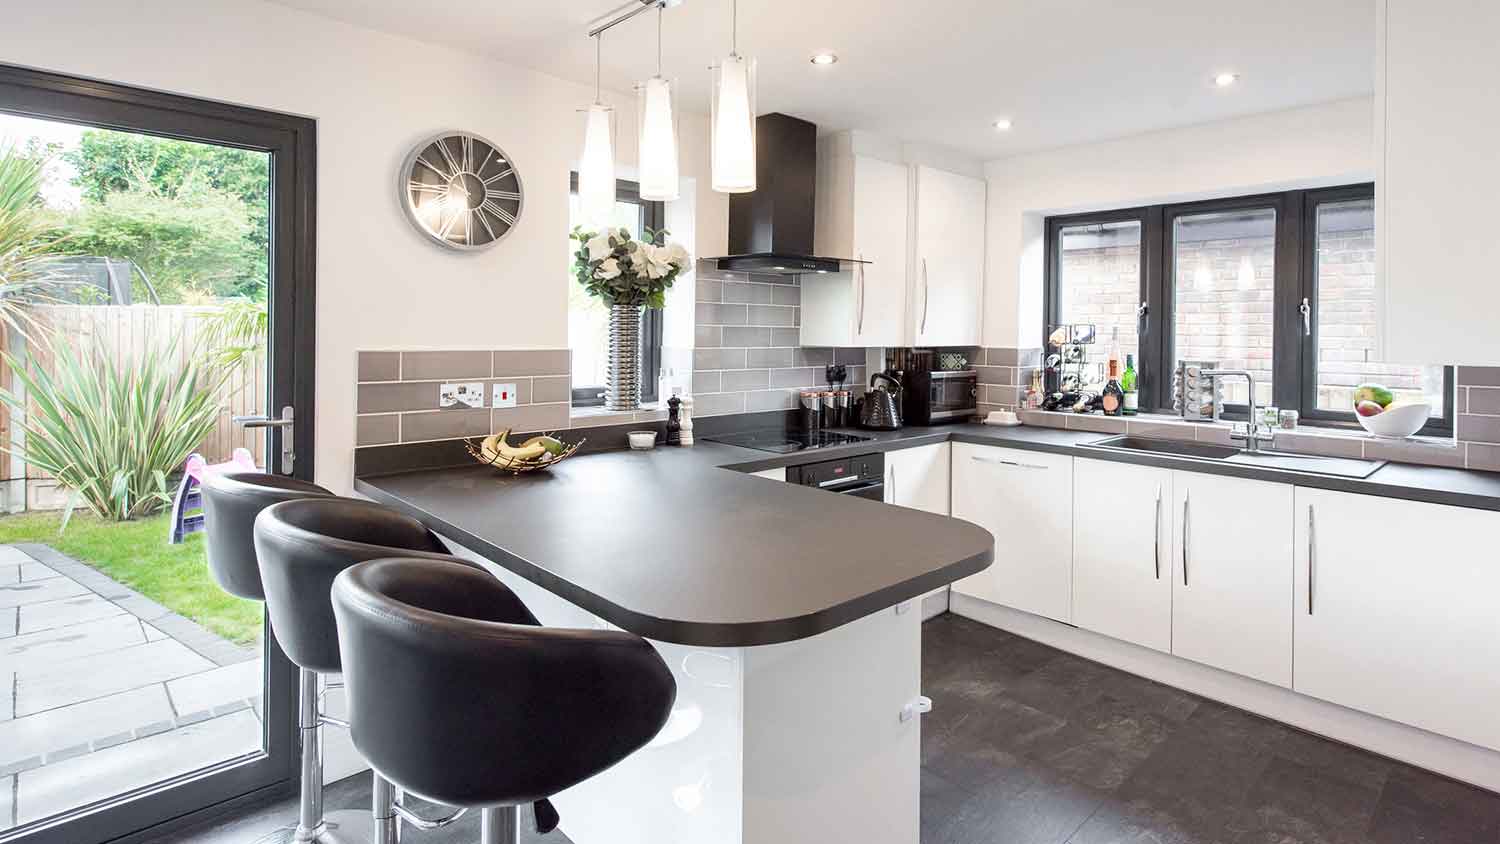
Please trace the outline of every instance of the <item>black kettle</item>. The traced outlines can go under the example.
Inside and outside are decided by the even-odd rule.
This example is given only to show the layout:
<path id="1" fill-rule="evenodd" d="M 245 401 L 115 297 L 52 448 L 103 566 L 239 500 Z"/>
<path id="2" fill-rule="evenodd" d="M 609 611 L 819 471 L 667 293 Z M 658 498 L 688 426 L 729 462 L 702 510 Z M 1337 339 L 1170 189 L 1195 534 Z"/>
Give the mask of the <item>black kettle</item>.
<path id="1" fill-rule="evenodd" d="M 859 422 L 862 428 L 881 430 L 895 430 L 902 427 L 899 399 L 902 387 L 898 379 L 887 373 L 881 372 L 873 375 L 870 380 L 870 389 L 866 392 L 861 406 Z"/>

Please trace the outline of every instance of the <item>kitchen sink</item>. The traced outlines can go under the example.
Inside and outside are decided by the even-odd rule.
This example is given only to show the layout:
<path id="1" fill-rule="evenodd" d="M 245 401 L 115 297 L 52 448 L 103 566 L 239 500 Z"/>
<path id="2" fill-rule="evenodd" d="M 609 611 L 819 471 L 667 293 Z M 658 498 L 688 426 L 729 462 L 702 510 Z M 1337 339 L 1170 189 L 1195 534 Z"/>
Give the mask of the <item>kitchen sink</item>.
<path id="1" fill-rule="evenodd" d="M 1154 454 L 1220 462 L 1286 471 L 1360 479 L 1366 478 L 1384 465 L 1386 461 L 1304 455 L 1265 449 L 1252 454 L 1236 447 L 1207 443 L 1125 435 L 1108 438 L 1085 444 L 1089 447 L 1146 454 Z"/>

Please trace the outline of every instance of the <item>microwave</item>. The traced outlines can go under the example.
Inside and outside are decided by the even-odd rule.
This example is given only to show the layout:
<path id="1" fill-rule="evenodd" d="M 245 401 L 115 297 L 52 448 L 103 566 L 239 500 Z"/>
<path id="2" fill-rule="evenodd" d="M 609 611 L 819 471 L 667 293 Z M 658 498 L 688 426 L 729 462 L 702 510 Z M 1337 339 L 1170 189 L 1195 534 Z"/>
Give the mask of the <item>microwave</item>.
<path id="1" fill-rule="evenodd" d="M 967 419 L 978 415 L 978 374 L 975 369 L 951 371 L 914 371 L 906 373 L 903 386 L 903 422 L 908 425 L 927 425 Z"/>

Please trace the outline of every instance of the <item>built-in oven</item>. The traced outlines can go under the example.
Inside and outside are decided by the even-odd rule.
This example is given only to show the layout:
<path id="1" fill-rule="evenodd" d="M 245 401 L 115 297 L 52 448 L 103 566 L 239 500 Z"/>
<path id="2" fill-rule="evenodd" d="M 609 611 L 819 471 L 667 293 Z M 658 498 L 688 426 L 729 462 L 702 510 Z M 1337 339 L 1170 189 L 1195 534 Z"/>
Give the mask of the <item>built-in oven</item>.
<path id="1" fill-rule="evenodd" d="M 905 374 L 903 386 L 903 420 L 906 425 L 922 426 L 967 419 L 978 414 L 978 372 L 972 369 L 955 371 L 912 371 Z"/>
<path id="2" fill-rule="evenodd" d="M 786 471 L 786 482 L 879 501 L 884 501 L 884 457 L 880 452 L 788 467 Z"/>

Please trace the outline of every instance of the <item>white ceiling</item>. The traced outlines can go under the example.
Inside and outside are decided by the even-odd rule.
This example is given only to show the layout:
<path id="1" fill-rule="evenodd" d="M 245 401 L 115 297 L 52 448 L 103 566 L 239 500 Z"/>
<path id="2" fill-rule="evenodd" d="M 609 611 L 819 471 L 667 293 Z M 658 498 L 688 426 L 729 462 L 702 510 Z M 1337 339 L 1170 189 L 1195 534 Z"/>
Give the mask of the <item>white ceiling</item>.
<path id="1" fill-rule="evenodd" d="M 858 128 L 913 142 L 941 145 L 984 159 L 1368 94 L 1373 90 L 1374 0 L 773 0 L 739 0 L 739 51 L 759 60 L 759 112 L 781 111 L 813 121 L 823 130 Z M 447 14 L 431 19 L 418 0 L 276 0 L 284 4 L 364 26 L 468 50 L 580 82 L 592 82 L 594 53 L 586 24 L 622 4 L 617 0 L 497 0 L 463 5 L 462 22 Z M 665 74 L 680 79 L 683 108 L 707 111 L 708 66 L 729 51 L 729 0 L 685 0 L 665 13 Z M 655 69 L 655 12 L 648 12 L 604 35 L 604 87 L 624 91 Z M 1236 86 L 1218 90 L 1211 78 L 1224 69 L 1242 74 Z M 814 67 L 807 58 L 828 49 L 841 56 L 836 66 Z M 1014 119 L 1012 131 L 999 134 L 990 124 L 1000 116 Z"/>

